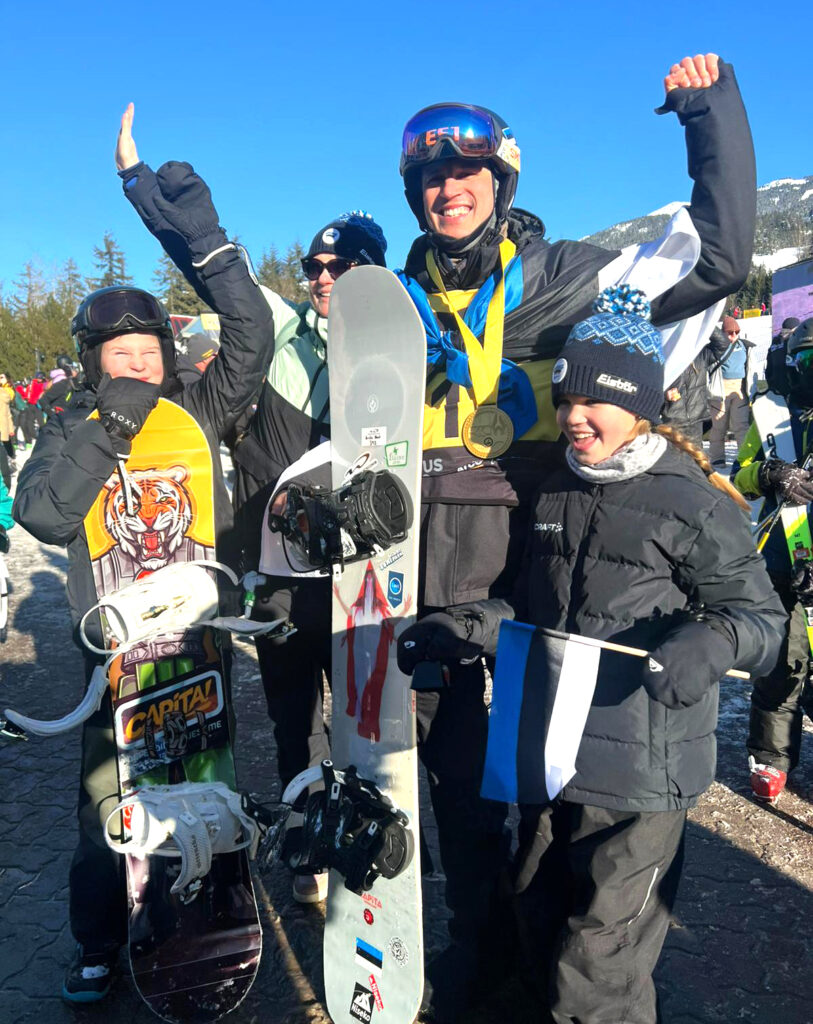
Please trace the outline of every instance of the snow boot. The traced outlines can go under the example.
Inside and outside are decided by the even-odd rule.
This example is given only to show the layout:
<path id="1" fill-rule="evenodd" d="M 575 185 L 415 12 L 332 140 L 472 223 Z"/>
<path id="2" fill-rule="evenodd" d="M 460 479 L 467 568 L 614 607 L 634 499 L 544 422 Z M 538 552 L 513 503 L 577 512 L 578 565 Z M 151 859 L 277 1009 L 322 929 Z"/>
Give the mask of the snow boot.
<path id="1" fill-rule="evenodd" d="M 749 762 L 751 786 L 754 796 L 771 804 L 775 804 L 785 787 L 787 780 L 787 773 L 782 770 L 766 764 L 758 764 L 753 757 L 749 757 Z"/>
<path id="2" fill-rule="evenodd" d="M 87 1003 L 100 1001 L 109 993 L 118 959 L 118 947 L 101 954 L 86 954 L 82 946 L 78 944 L 74 958 L 67 971 L 63 982 L 62 995 L 65 1000 L 76 1003 Z"/>

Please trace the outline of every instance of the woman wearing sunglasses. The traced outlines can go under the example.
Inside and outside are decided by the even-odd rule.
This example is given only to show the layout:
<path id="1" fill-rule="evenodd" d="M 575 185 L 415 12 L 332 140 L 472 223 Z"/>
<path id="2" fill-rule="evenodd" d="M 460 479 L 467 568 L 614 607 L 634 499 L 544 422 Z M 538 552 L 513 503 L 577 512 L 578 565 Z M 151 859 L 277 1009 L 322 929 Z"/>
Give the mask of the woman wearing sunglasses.
<path id="1" fill-rule="evenodd" d="M 762 550 L 771 579 L 790 617 L 779 660 L 772 673 L 755 681 L 751 701 L 748 747 L 751 788 L 756 797 L 774 803 L 785 787 L 788 773 L 799 763 L 804 712 L 813 715 L 813 690 L 809 681 L 810 645 L 806 627 L 807 610 L 813 603 L 813 580 L 809 561 L 799 562 L 797 570 L 791 565 L 784 531 L 780 522 L 772 529 Z M 813 499 L 813 474 L 801 467 L 813 449 L 813 318 L 808 318 L 796 327 L 787 339 L 786 372 L 784 385 L 796 457 L 795 465 L 775 458 L 766 461 L 756 423 L 751 423 L 731 474 L 735 485 L 747 498 L 765 497 L 758 519 L 766 519 L 781 502 L 809 507 Z"/>
<path id="2" fill-rule="evenodd" d="M 715 305 L 744 281 L 750 266 L 755 218 L 755 165 L 750 131 L 732 68 L 710 53 L 675 63 L 664 80 L 666 99 L 658 114 L 674 111 L 685 128 L 690 173 L 695 182 L 690 207 L 677 212 L 660 240 L 615 252 L 575 241 L 546 242 L 542 220 L 513 206 L 520 169 L 520 147 L 507 123 L 487 108 L 458 103 L 439 103 L 415 113 L 404 128 L 400 166 L 406 197 L 423 233 L 412 245 L 405 267 L 405 282 L 427 327 L 428 373 L 424 426 L 421 615 L 453 605 L 506 594 L 518 570 L 533 491 L 542 473 L 556 466 L 562 455 L 550 392 L 552 366 L 573 324 L 588 315 L 593 299 L 604 287 L 629 280 L 652 298 L 652 319 L 663 335 L 670 381 L 689 364 L 717 321 Z M 437 1021 L 461 1020 L 493 976 L 494 948 L 511 951 L 498 929 L 508 916 L 495 899 L 510 847 L 503 834 L 505 807 L 479 798 L 487 725 L 482 662 L 453 666 L 449 683 L 439 694 L 418 695 L 419 748 L 429 775 L 451 916 L 451 945 L 428 965 L 423 1011 Z M 690 348 L 681 366 L 669 362 L 678 338 Z M 601 162 L 586 136 L 581 157 Z M 552 146 L 540 159 L 571 159 Z M 640 144 L 622 130 L 623 145 Z"/>
<path id="3" fill-rule="evenodd" d="M 219 440 L 259 387 L 273 335 L 271 312 L 243 255 L 224 233 L 207 187 L 188 164 L 167 163 L 156 174 L 140 163 L 130 169 L 124 189 L 150 228 L 156 223 L 152 213 L 160 207 L 165 240 L 180 259 L 199 294 L 222 318 L 220 355 L 194 385 L 184 388 L 176 374 L 173 335 L 169 314 L 158 299 L 140 288 L 112 286 L 92 293 L 80 305 L 71 328 L 86 379 L 64 409 L 48 419 L 19 478 L 13 510 L 14 519 L 45 544 L 66 545 L 69 555 L 67 590 L 74 626 L 98 600 L 85 525 L 86 517 L 111 478 L 115 481 L 117 461 L 130 455 L 133 442 L 160 396 L 180 405 L 198 422 L 209 444 L 213 466 L 219 466 Z M 127 898 L 120 858 L 107 847 L 103 838 L 106 815 L 119 798 L 111 701 L 107 692 L 98 710 L 83 724 L 81 772 L 78 816 L 79 840 L 69 872 L 70 926 L 78 948 L 64 980 L 62 996 L 72 1003 L 96 1002 L 108 994 L 121 946 L 127 939 Z M 221 473 L 214 472 L 214 528 L 218 560 L 229 561 L 223 543 L 232 526 L 232 509 Z M 105 567 L 125 583 L 145 562 L 125 525 L 135 554 Z M 161 556 L 188 542 L 175 534 L 165 547 L 152 546 Z M 84 650 L 87 682 L 101 660 Z M 103 645 L 98 619 L 88 621 L 92 641 Z M 177 491 L 172 502 L 175 524 L 179 505 Z M 235 596 L 221 594 L 235 611 Z M 98 419 L 88 419 L 95 408 Z"/>

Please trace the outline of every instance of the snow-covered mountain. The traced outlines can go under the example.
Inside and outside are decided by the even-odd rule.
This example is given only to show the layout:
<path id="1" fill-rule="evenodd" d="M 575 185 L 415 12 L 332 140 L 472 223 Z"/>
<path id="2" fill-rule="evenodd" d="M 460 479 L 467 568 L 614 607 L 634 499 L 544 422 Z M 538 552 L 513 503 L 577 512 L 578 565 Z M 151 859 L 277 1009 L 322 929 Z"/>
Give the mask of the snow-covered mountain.
<path id="1" fill-rule="evenodd" d="M 780 179 L 761 186 L 757 191 L 757 216 L 754 263 L 764 265 L 771 271 L 798 261 L 813 250 L 813 175 L 799 179 Z M 620 223 L 585 237 L 585 241 L 608 248 L 621 248 L 658 237 L 667 221 L 684 202 L 674 202 L 636 219 Z"/>

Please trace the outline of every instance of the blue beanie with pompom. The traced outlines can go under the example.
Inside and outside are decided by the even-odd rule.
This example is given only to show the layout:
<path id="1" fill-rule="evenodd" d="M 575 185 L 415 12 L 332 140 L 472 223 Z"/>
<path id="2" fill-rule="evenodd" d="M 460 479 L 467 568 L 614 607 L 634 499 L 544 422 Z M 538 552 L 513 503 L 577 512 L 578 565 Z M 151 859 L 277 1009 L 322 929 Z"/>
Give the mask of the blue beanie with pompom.
<path id="1" fill-rule="evenodd" d="M 619 406 L 649 421 L 658 421 L 664 398 L 664 362 L 660 332 L 650 323 L 650 306 L 643 292 L 626 285 L 605 288 L 593 304 L 594 315 L 574 325 L 554 366 L 552 376 L 552 396 L 555 407 L 565 394 L 583 396 Z"/>

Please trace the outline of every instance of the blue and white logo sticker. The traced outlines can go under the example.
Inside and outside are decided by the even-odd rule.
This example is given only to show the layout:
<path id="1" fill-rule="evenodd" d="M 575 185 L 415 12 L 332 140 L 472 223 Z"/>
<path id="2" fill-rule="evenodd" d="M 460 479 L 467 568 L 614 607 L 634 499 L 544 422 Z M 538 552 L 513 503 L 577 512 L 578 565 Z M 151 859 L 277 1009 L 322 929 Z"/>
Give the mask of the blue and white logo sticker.
<path id="1" fill-rule="evenodd" d="M 554 365 L 552 373 L 552 383 L 557 384 L 563 380 L 567 372 L 568 365 L 566 358 L 559 358 Z"/>
<path id="2" fill-rule="evenodd" d="M 328 244 L 335 244 L 341 236 L 339 229 L 334 227 L 326 229 L 323 233 L 322 238 L 323 243 Z"/>
<path id="3" fill-rule="evenodd" d="M 388 575 L 387 593 L 389 602 L 393 608 L 397 608 L 403 601 L 403 585 L 404 573 L 390 571 Z"/>

